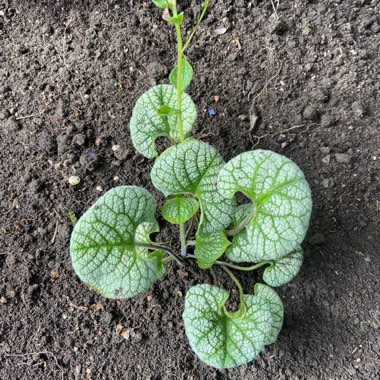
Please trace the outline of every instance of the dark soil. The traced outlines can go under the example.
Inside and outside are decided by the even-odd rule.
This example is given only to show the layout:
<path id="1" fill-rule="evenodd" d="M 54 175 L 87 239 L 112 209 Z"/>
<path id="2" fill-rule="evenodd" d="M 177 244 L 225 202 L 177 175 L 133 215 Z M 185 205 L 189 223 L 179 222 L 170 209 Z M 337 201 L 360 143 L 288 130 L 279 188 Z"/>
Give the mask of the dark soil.
<path id="1" fill-rule="evenodd" d="M 286 317 L 278 342 L 266 348 L 256 360 L 240 368 L 218 371 L 203 364 L 191 351 L 184 332 L 181 316 L 185 292 L 195 283 L 214 281 L 209 271 L 182 269 L 170 264 L 165 278 L 154 285 L 148 293 L 123 302 L 108 301 L 83 285 L 73 271 L 68 252 L 71 225 L 67 208 L 79 216 L 105 191 L 119 184 L 136 184 L 147 188 L 162 202 L 163 196 L 152 187 L 149 175 L 152 163 L 135 152 L 127 126 L 134 103 L 154 83 L 164 83 L 175 59 L 175 35 L 150 1 L 116 0 L 92 1 L 0 0 L 0 222 L 0 378 L 4 380 L 27 379 L 189 379 L 309 379 L 378 379 L 380 374 L 380 289 L 379 285 L 380 261 L 380 131 L 379 76 L 380 6 L 378 0 L 311 0 L 281 1 L 275 15 L 270 1 L 215 0 L 188 54 L 197 74 L 188 91 L 197 103 L 199 116 L 194 135 L 218 148 L 227 160 L 240 153 L 257 147 L 271 149 L 292 158 L 305 172 L 313 191 L 314 209 L 310 230 L 304 244 L 305 262 L 297 279 L 278 290 L 284 300 Z M 188 20 L 184 27 L 189 31 L 200 11 L 193 1 L 181 1 Z M 79 174 L 83 182 L 76 188 L 68 186 L 67 177 Z M 169 240 L 178 236 L 161 219 L 161 225 Z M 222 25 L 229 30 L 215 39 L 210 33 Z M 234 285 L 220 273 L 224 287 L 230 289 Z M 244 286 L 249 290 L 254 280 L 246 276 Z M 210 118 L 206 109 L 215 108 L 217 115 Z"/>

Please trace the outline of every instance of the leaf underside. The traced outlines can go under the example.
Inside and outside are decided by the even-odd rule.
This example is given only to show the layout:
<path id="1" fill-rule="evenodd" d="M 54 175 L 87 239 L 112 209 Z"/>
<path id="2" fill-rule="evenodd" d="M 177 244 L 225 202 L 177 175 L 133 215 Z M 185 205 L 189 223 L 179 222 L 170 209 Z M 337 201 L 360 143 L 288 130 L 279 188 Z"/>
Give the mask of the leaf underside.
<path id="1" fill-rule="evenodd" d="M 217 185 L 218 173 L 223 166 L 224 162 L 220 154 L 212 147 L 206 143 L 188 137 L 183 143 L 173 146 L 168 149 L 158 157 L 153 167 L 151 174 L 151 178 L 154 186 L 166 195 L 190 194 L 196 196 L 199 200 L 201 211 L 201 216 L 200 227 L 201 233 L 206 234 L 222 230 L 230 225 L 235 210 L 236 204 L 234 199 L 227 199 L 218 192 Z"/>
<path id="2" fill-rule="evenodd" d="M 192 348 L 202 361 L 216 368 L 230 368 L 248 363 L 257 356 L 268 340 L 272 330 L 272 317 L 269 303 L 262 298 L 254 295 L 244 295 L 243 299 L 246 306 L 246 311 L 242 318 L 232 318 L 224 312 L 223 307 L 229 296 L 228 292 L 217 287 L 204 284 L 192 287 L 186 294 L 185 305 L 183 316 L 186 334 Z"/>
<path id="3" fill-rule="evenodd" d="M 164 269 L 162 263 L 162 254 L 158 252 L 149 253 L 146 248 L 138 247 L 137 243 L 150 243 L 149 234 L 158 231 L 158 225 L 155 217 L 156 203 L 150 193 L 144 189 L 134 186 L 121 186 L 113 189 L 104 194 L 79 220 L 75 226 L 71 237 L 70 250 L 73 265 L 76 272 L 82 280 L 108 298 L 121 299 L 128 298 L 149 289 L 153 282 L 164 274 Z"/>
<path id="4" fill-rule="evenodd" d="M 133 144 L 137 151 L 148 158 L 155 158 L 158 154 L 155 145 L 156 139 L 161 136 L 170 138 L 175 141 L 179 141 L 178 122 L 178 115 L 174 114 L 163 116 L 159 116 L 156 112 L 166 106 L 176 110 L 177 106 L 177 93 L 176 88 L 170 85 L 158 85 L 153 87 L 143 94 L 137 101 L 132 113 L 130 124 L 131 135 Z M 184 93 L 182 99 L 182 110 L 183 128 L 185 136 L 189 136 L 196 119 L 197 114 L 195 105 L 190 96 Z"/>
<path id="5" fill-rule="evenodd" d="M 239 262 L 259 262 L 263 260 L 273 260 L 283 257 L 297 248 L 304 238 L 308 227 L 312 205 L 310 189 L 301 169 L 289 159 L 274 152 L 262 150 L 258 150 L 243 153 L 229 161 L 220 171 L 218 179 L 218 187 L 221 194 L 227 198 L 233 198 L 236 192 L 240 191 L 252 200 L 253 216 L 247 226 L 238 234 L 234 236 L 233 243 L 227 253 L 229 259 Z M 246 205 L 245 211 L 247 214 L 250 210 Z"/>

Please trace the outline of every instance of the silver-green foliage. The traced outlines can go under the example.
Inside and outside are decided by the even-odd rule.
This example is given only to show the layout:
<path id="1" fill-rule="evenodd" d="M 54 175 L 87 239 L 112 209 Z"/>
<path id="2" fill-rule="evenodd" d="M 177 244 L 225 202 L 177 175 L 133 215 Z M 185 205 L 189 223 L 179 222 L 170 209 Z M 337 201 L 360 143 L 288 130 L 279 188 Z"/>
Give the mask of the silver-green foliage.
<path id="1" fill-rule="evenodd" d="M 166 243 L 151 241 L 151 235 L 160 231 L 156 216 L 156 202 L 147 190 L 134 186 L 121 186 L 106 192 L 75 224 L 71 239 L 70 250 L 73 266 L 79 278 L 106 297 L 122 299 L 147 291 L 155 281 L 165 273 L 164 264 L 174 259 L 180 264 L 187 258 L 195 258 L 201 270 L 220 265 L 228 273 L 239 289 L 240 307 L 236 312 L 229 312 L 225 305 L 230 293 L 218 287 L 203 284 L 192 287 L 187 293 L 183 315 L 186 333 L 193 349 L 203 362 L 218 368 L 229 368 L 247 363 L 256 357 L 264 346 L 275 342 L 283 323 L 284 308 L 280 297 L 272 287 L 280 286 L 292 280 L 300 270 L 303 258 L 301 245 L 308 227 L 312 205 L 310 189 L 300 168 L 289 159 L 274 152 L 258 150 L 243 153 L 225 163 L 219 152 L 208 144 L 190 137 L 197 116 L 196 108 L 190 96 L 184 92 L 193 78 L 193 69 L 183 54 L 197 27 L 183 47 L 180 27 L 185 14 L 177 13 L 176 0 L 152 0 L 159 8 L 168 8 L 172 14 L 165 19 L 176 27 L 178 42 L 178 63 L 169 76 L 171 85 L 161 84 L 150 89 L 139 98 L 133 110 L 130 125 L 132 142 L 136 149 L 147 158 L 156 158 L 151 173 L 152 184 L 168 198 L 162 208 L 162 216 L 171 223 L 179 225 L 181 250 L 179 254 Z M 253 294 L 244 294 L 242 287 L 231 269 L 250 271 L 263 267 L 263 284 L 256 283 Z M 171 146 L 159 155 L 156 148 L 156 139 L 160 137 L 166 137 Z M 237 206 L 236 195 L 239 191 L 249 199 L 248 203 Z M 201 20 L 210 1 L 206 0 L 202 6 Z M 237 266 L 234 262 L 248 262 L 249 266 Z M 187 255 L 191 246 L 195 255 Z M 233 263 L 227 262 L 224 255 Z"/>
<path id="2" fill-rule="evenodd" d="M 163 275 L 162 254 L 157 252 L 149 253 L 147 248 L 139 247 L 139 243 L 149 243 L 149 234 L 158 231 L 158 225 L 155 218 L 156 202 L 149 192 L 144 189 L 133 186 L 122 186 L 110 190 L 103 196 L 79 219 L 74 228 L 71 239 L 70 249 L 73 265 L 76 272 L 83 281 L 97 290 L 106 297 L 121 299 L 128 298 L 147 290 L 155 280 Z"/>
<path id="3" fill-rule="evenodd" d="M 177 92 L 176 88 L 170 85 L 157 85 L 146 92 L 139 98 L 133 110 L 130 122 L 130 129 L 133 144 L 137 151 L 148 158 L 155 158 L 158 154 L 155 146 L 155 142 L 158 137 L 167 137 L 175 141 L 179 141 L 178 122 L 178 113 L 172 112 L 168 112 L 166 116 L 160 116 L 159 111 L 164 107 L 168 110 L 170 109 L 175 110 L 177 106 Z M 195 105 L 190 96 L 184 93 L 182 99 L 182 109 L 183 125 L 185 136 L 189 135 L 195 122 L 197 115 Z"/>

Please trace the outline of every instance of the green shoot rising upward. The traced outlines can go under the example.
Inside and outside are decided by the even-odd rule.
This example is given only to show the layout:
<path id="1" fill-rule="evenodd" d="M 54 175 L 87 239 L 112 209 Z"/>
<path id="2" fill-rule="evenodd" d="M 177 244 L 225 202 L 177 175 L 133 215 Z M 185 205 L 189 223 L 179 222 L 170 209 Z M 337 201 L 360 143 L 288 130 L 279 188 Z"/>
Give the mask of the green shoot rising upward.
<path id="1" fill-rule="evenodd" d="M 176 0 L 152 0 L 160 8 L 167 8 L 170 14 L 166 21 L 175 28 L 177 39 L 177 64 L 170 73 L 169 84 L 160 84 L 143 93 L 134 107 L 130 123 L 132 142 L 137 151 L 149 159 L 155 159 L 151 174 L 152 183 L 167 198 L 161 211 L 165 220 L 178 226 L 180 251 L 175 249 L 167 242 L 153 241 L 151 235 L 158 232 L 160 228 L 156 218 L 157 206 L 153 196 L 144 188 L 133 186 L 120 186 L 105 193 L 75 224 L 71 237 L 70 252 L 74 270 L 84 282 L 108 298 L 125 299 L 147 291 L 155 281 L 165 275 L 165 265 L 188 265 L 190 260 L 195 260 L 201 270 L 216 268 L 215 273 L 225 270 L 239 291 L 240 306 L 237 311 L 232 312 L 227 309 L 228 291 L 212 285 L 202 284 L 191 287 L 186 295 L 183 317 L 186 334 L 192 348 L 202 361 L 215 368 L 230 368 L 248 363 L 256 357 L 264 346 L 275 342 L 282 326 L 284 311 L 281 298 L 273 288 L 289 282 L 297 275 L 303 260 L 301 245 L 308 227 L 312 206 L 310 189 L 301 169 L 288 158 L 267 150 L 258 150 L 242 153 L 226 163 L 218 151 L 208 144 L 191 137 L 197 115 L 196 106 L 186 91 L 193 78 L 193 70 L 185 53 L 207 11 L 209 0 L 202 4 L 200 16 L 187 41 L 183 44 L 181 28 L 185 14 L 178 11 Z M 263 268 L 262 283 L 257 282 L 246 294 L 235 271 L 254 271 Z M 171 146 L 160 154 L 155 147 L 157 137 L 167 138 Z M 240 191 L 249 201 L 238 206 L 236 195 Z"/>

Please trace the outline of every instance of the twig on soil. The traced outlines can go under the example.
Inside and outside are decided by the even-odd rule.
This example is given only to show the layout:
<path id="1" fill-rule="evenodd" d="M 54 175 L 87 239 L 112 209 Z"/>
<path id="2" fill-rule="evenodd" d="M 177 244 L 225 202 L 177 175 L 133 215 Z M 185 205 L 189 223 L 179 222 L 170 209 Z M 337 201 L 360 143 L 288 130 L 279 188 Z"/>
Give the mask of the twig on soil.
<path id="1" fill-rule="evenodd" d="M 277 9 L 274 4 L 274 2 L 275 1 L 271 0 L 271 3 L 275 14 L 278 20 L 279 19 L 278 12 L 277 14 Z M 279 1 L 277 1 L 277 8 L 279 5 Z"/>
<path id="2" fill-rule="evenodd" d="M 252 103 L 255 104 L 257 98 L 259 98 L 264 91 L 267 90 L 269 83 L 273 80 L 278 77 L 281 72 L 283 64 L 283 61 L 280 61 L 280 67 L 277 73 L 268 80 L 260 91 L 254 98 Z"/>
<path id="3" fill-rule="evenodd" d="M 22 120 L 35 117 L 40 116 L 40 114 L 30 114 L 32 115 L 28 115 L 15 118 L 16 121 Z"/>
<path id="4" fill-rule="evenodd" d="M 317 125 L 317 123 L 313 123 L 308 125 L 306 124 L 304 124 L 296 125 L 280 131 L 272 133 L 267 133 L 263 135 L 259 136 L 252 136 L 250 133 L 249 136 L 251 141 L 254 146 L 258 144 L 259 143 L 261 139 L 271 136 L 272 137 L 289 132 L 295 129 L 301 128 L 306 126 L 305 132 L 309 130 L 310 127 Z M 256 142 L 253 141 L 253 138 L 257 139 L 256 140 Z M 302 133 L 305 131 L 301 132 Z"/>
<path id="5" fill-rule="evenodd" d="M 57 234 L 58 231 L 59 221 L 57 221 L 55 229 L 51 242 L 51 244 L 54 244 Z"/>
<path id="6" fill-rule="evenodd" d="M 64 378 L 64 373 L 63 369 L 59 364 L 57 358 L 52 352 L 48 351 L 42 351 L 40 352 L 33 352 L 22 354 L 4 354 L 8 357 L 23 357 L 33 355 L 42 355 L 40 354 L 50 355 L 53 357 L 57 367 L 60 369 L 61 373 L 61 379 L 63 380 Z"/>

